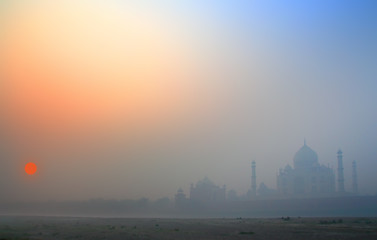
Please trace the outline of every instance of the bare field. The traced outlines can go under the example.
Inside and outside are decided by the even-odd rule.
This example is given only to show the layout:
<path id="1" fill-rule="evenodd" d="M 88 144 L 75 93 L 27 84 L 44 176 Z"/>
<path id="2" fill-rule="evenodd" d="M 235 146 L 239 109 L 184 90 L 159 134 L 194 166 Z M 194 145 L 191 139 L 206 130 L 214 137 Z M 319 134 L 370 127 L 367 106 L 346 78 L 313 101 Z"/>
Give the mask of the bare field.
<path id="1" fill-rule="evenodd" d="M 122 239 L 282 239 L 327 239 L 377 239 L 377 218 L 305 218 L 243 219 L 239 218 L 235 219 L 228 218 L 220 219 L 176 219 L 154 218 L 93 218 L 59 217 L 20 217 L 0 216 L 0 239 Z"/>

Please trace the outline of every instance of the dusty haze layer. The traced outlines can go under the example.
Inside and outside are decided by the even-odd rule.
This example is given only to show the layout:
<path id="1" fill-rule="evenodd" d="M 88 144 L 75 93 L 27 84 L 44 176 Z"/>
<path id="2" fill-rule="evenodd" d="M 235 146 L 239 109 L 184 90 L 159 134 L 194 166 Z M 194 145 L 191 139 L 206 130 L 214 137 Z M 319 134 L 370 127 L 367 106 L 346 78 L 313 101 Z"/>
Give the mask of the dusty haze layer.
<path id="1" fill-rule="evenodd" d="M 318 153 L 320 163 L 336 167 L 336 151 L 341 148 L 344 154 L 346 189 L 351 190 L 351 162 L 357 160 L 359 176 L 359 189 L 361 194 L 375 194 L 377 190 L 375 171 L 377 167 L 376 70 L 377 57 L 376 4 L 372 1 L 345 2 L 341 1 L 270 2 L 254 1 L 181 1 L 172 3 L 167 1 L 55 1 L 1 1 L 0 6 L 0 29 L 2 37 L 0 41 L 0 162 L 1 200 L 76 200 L 92 198 L 139 198 L 143 196 L 153 199 L 173 195 L 180 186 L 188 193 L 189 184 L 207 176 L 216 183 L 243 194 L 250 188 L 250 161 L 255 160 L 257 164 L 257 181 L 266 183 L 268 187 L 276 188 L 276 171 L 290 162 L 306 137 L 308 145 Z M 37 174 L 30 176 L 25 175 L 23 167 L 31 158 L 38 166 Z"/>

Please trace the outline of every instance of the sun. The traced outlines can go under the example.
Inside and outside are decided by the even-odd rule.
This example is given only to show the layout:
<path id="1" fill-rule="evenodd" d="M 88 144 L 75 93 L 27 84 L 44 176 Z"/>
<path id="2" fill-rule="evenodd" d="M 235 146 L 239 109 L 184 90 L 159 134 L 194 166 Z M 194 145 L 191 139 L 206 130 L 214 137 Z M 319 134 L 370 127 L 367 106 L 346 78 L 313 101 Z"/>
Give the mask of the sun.
<path id="1" fill-rule="evenodd" d="M 32 175 L 35 174 L 36 170 L 37 172 L 37 167 L 35 163 L 31 162 L 30 162 L 26 164 L 25 167 L 25 171 L 28 175 Z"/>

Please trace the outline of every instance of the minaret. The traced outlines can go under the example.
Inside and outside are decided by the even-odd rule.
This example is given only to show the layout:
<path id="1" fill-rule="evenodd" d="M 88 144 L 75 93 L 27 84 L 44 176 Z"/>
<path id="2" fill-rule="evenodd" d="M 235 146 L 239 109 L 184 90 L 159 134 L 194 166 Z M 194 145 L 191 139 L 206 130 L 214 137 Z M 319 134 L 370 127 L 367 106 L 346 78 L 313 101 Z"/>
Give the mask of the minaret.
<path id="1" fill-rule="evenodd" d="M 344 185 L 344 177 L 343 168 L 343 164 L 342 157 L 343 159 L 342 151 L 339 149 L 338 153 L 337 151 L 338 167 L 338 192 L 342 194 L 345 192 Z"/>
<path id="2" fill-rule="evenodd" d="M 358 187 L 357 176 L 356 161 L 353 161 L 352 164 L 352 172 L 353 188 L 353 192 L 356 196 L 358 193 Z"/>
<path id="3" fill-rule="evenodd" d="M 256 165 L 255 161 L 253 161 L 251 166 L 252 168 L 251 184 L 252 195 L 253 197 L 256 196 L 256 190 L 257 186 L 256 181 Z"/>

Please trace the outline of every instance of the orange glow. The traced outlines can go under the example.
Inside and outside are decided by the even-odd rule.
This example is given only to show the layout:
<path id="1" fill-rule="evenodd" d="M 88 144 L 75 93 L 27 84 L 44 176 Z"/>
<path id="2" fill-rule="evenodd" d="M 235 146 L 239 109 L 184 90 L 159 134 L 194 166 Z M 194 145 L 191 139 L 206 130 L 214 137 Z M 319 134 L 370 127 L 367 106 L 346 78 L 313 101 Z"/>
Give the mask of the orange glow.
<path id="1" fill-rule="evenodd" d="M 173 44 L 171 34 L 158 23 L 158 17 L 151 21 L 142 13 L 118 9 L 113 5 L 95 1 L 37 1 L 32 4 L 15 4 L 6 16 L 6 20 L 0 24 L 2 35 L 0 43 L 0 75 L 4 82 L 2 89 L 5 119 L 13 131 L 12 135 L 23 141 L 31 136 L 52 136 L 61 137 L 71 133 L 75 134 L 86 129 L 98 129 L 102 126 L 109 126 L 122 123 L 122 126 L 133 128 L 145 124 L 141 128 L 161 125 L 171 115 L 182 109 L 182 92 L 185 87 L 176 81 L 176 75 L 183 63 L 176 60 L 182 55 L 182 49 Z M 17 129 L 22 129 L 19 134 Z"/>
<path id="2" fill-rule="evenodd" d="M 26 164 L 25 167 L 25 171 L 28 175 L 32 175 L 35 174 L 36 170 L 37 172 L 37 167 L 35 163 L 31 162 L 30 162 Z"/>

